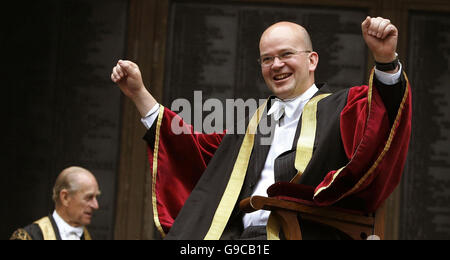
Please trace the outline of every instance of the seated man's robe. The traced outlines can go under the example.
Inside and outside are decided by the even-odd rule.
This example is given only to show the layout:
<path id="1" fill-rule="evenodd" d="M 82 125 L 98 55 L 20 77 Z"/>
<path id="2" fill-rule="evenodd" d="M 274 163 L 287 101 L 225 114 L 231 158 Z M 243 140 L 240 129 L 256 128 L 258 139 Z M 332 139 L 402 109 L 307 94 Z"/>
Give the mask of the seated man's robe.
<path id="1" fill-rule="evenodd" d="M 275 184 L 269 188 L 276 195 L 292 195 L 296 189 L 306 189 L 306 199 L 317 205 L 324 206 L 334 205 L 366 212 L 374 212 L 392 192 L 399 183 L 406 158 L 411 130 L 411 94 L 406 75 L 402 76 L 400 83 L 388 87 L 373 79 L 372 71 L 369 86 L 358 86 L 336 92 L 322 99 L 317 103 L 316 126 L 312 154 L 306 167 L 301 173 L 295 168 L 296 146 L 302 131 L 302 117 L 299 121 L 292 149 L 279 156 L 275 162 Z M 154 216 L 155 223 L 162 236 L 168 239 L 238 239 L 243 230 L 242 218 L 243 214 L 238 207 L 239 201 L 251 195 L 263 169 L 270 146 L 261 144 L 261 140 L 267 136 L 258 131 L 252 136 L 254 140 L 250 147 L 251 156 L 243 161 L 240 154 L 247 142 L 247 137 L 251 135 L 217 133 L 211 134 L 194 133 L 192 126 L 185 124 L 175 113 L 161 106 L 157 120 L 143 138 L 148 142 L 149 158 L 153 180 L 152 189 Z M 171 127 L 174 118 L 193 134 L 174 134 Z M 331 92 L 327 85 L 318 85 L 319 89 L 315 96 Z M 262 111 L 262 117 L 267 117 L 267 112 L 270 108 L 271 97 Z M 236 173 L 240 178 L 242 182 L 236 182 Z M 234 169 L 243 169 L 239 174 Z"/>
<path id="2" fill-rule="evenodd" d="M 24 227 L 25 228 L 20 228 L 13 232 L 12 237 L 11 235 L 10 240 L 61 240 L 60 232 L 56 223 L 52 215 L 47 216 L 40 219 L 31 224 Z M 81 240 L 91 240 L 91 237 L 89 233 L 85 227 Z"/>

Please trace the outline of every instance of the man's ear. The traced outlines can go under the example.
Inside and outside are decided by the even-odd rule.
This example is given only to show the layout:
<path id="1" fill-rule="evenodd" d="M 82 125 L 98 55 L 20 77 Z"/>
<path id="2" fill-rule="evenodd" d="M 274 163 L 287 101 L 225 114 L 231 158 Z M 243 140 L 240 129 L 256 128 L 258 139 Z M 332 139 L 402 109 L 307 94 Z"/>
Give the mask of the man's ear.
<path id="1" fill-rule="evenodd" d="M 62 189 L 59 194 L 60 201 L 62 206 L 68 207 L 70 199 L 70 195 L 68 190 L 64 189 Z"/>
<path id="2" fill-rule="evenodd" d="M 319 61 L 319 57 L 317 52 L 311 52 L 309 55 L 309 70 L 310 72 L 314 72 L 316 69 Z"/>

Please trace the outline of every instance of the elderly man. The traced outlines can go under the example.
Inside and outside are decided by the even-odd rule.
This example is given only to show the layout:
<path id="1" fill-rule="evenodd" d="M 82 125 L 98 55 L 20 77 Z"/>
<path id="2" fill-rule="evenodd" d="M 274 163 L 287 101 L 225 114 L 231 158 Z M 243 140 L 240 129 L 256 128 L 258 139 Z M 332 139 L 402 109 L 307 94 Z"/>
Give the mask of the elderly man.
<path id="1" fill-rule="evenodd" d="M 245 135 L 229 133 L 215 134 L 194 133 L 191 126 L 182 123 L 180 127 L 187 127 L 192 134 L 176 135 L 171 127 L 173 119 L 180 120 L 175 113 L 158 104 L 142 83 L 141 73 L 137 65 L 129 61 L 120 61 L 113 69 L 111 77 L 118 85 L 124 94 L 132 100 L 143 117 L 142 121 L 149 130 L 144 138 L 148 143 L 153 182 L 154 222 L 161 233 L 166 239 L 261 239 L 277 237 L 274 220 L 266 210 L 245 214 L 237 206 L 240 200 L 252 195 L 279 195 L 298 196 L 317 205 L 334 205 L 371 212 L 375 211 L 399 183 L 406 156 L 410 132 L 411 105 L 410 88 L 396 54 L 398 30 L 389 20 L 380 17 L 376 18 L 367 17 L 361 24 L 363 38 L 377 63 L 367 86 L 354 87 L 334 93 L 325 85 L 315 83 L 314 73 L 319 61 L 319 54 L 315 52 L 306 29 L 299 25 L 289 22 L 280 22 L 273 25 L 264 32 L 260 41 L 260 62 L 262 74 L 267 85 L 274 95 L 250 117 Z M 339 231 L 302 221 L 303 239 L 319 239 L 346 238 Z M 276 124 L 272 134 L 271 145 L 265 145 L 261 141 L 264 135 L 258 128 L 261 118 L 273 118 Z"/>
<path id="2" fill-rule="evenodd" d="M 16 230 L 10 239 L 27 240 L 91 240 L 91 237 L 86 228 L 91 222 L 93 212 L 99 208 L 97 197 L 100 193 L 96 179 L 91 172 L 83 168 L 74 166 L 65 169 L 60 173 L 56 180 L 53 190 L 53 198 L 55 205 L 55 209 L 52 214 L 37 221 L 21 229 Z"/>

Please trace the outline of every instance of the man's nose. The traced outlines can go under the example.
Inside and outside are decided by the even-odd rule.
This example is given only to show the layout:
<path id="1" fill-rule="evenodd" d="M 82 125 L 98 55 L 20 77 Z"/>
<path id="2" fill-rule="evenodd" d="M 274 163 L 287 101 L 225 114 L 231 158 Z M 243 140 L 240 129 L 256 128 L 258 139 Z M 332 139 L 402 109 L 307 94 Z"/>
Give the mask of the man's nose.
<path id="1" fill-rule="evenodd" d="M 278 57 L 274 57 L 273 63 L 272 66 L 273 69 L 276 69 L 284 66 L 285 62 L 284 62 Z"/>
<path id="2" fill-rule="evenodd" d="M 98 200 L 95 198 L 94 198 L 91 203 L 91 207 L 96 210 L 99 208 Z"/>

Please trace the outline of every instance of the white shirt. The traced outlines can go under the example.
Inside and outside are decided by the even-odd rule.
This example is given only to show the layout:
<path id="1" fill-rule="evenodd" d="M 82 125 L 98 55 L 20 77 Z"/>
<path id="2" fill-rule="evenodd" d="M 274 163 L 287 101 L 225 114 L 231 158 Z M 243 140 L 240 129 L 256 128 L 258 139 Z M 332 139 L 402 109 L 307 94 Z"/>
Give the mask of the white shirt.
<path id="1" fill-rule="evenodd" d="M 274 135 L 263 170 L 262 170 L 260 179 L 256 186 L 252 195 L 267 196 L 267 188 L 275 182 L 274 171 L 274 164 L 277 157 L 283 153 L 292 149 L 297 126 L 304 107 L 306 104 L 314 95 L 319 90 L 314 83 L 308 90 L 298 97 L 290 100 L 276 100 L 268 112 L 268 115 L 276 114 L 275 115 L 276 125 L 275 126 Z M 260 210 L 251 213 L 245 214 L 243 218 L 244 227 L 266 225 L 270 212 L 264 210 Z M 284 109 L 284 116 L 279 120 L 279 116 L 275 113 L 279 112 L 279 108 Z"/>
<path id="2" fill-rule="evenodd" d="M 274 163 L 276 158 L 284 152 L 289 150 L 293 147 L 293 143 L 297 125 L 303 110 L 304 106 L 318 90 L 314 83 L 307 91 L 297 98 L 274 103 L 268 113 L 269 115 L 273 114 L 277 119 L 277 109 L 280 105 L 285 107 L 284 117 L 278 121 L 275 127 L 272 143 L 278 145 L 271 145 L 261 176 L 252 195 L 256 195 L 267 196 L 267 188 L 275 182 L 274 177 Z M 261 210 L 244 215 L 243 220 L 244 227 L 266 225 L 270 211 Z M 380 82 L 386 85 L 393 85 L 399 82 L 403 65 L 400 64 L 399 72 L 392 74 L 380 71 L 375 68 L 375 76 Z M 159 104 L 156 104 L 141 121 L 148 130 L 151 127 L 158 116 Z"/>
<path id="3" fill-rule="evenodd" d="M 55 210 L 52 215 L 58 228 L 60 235 L 61 239 L 64 240 L 81 240 L 81 236 L 83 235 L 84 229 L 83 227 L 75 227 L 71 226 L 62 219 Z"/>

